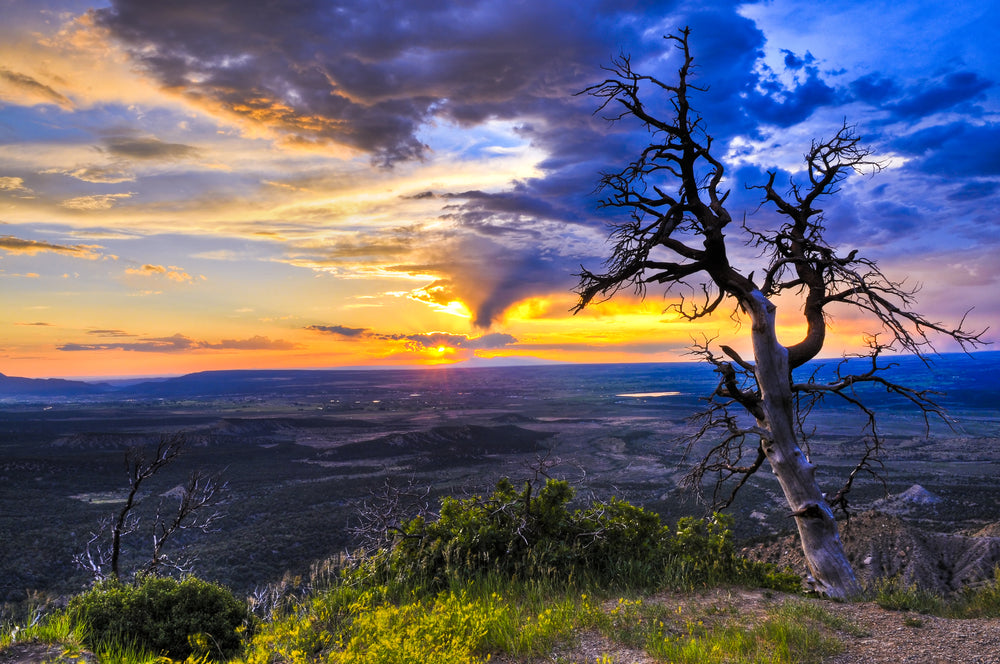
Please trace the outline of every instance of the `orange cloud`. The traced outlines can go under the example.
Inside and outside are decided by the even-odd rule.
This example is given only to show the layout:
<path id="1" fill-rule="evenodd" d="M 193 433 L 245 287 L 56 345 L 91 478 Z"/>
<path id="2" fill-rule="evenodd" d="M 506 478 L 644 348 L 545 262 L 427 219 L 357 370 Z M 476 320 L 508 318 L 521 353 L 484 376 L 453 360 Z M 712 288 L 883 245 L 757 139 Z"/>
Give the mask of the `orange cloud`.
<path id="1" fill-rule="evenodd" d="M 129 275 L 147 277 L 162 276 L 172 281 L 180 283 L 193 283 L 193 277 L 182 268 L 175 266 L 166 267 L 161 265 L 145 264 L 140 268 L 127 268 L 125 272 Z"/>
<path id="2" fill-rule="evenodd" d="M 25 194 L 29 194 L 33 193 L 30 189 L 25 186 L 23 178 L 10 176 L 6 176 L 4 177 L 0 177 L 0 191 L 19 192 Z"/>
<path id="3" fill-rule="evenodd" d="M 128 193 L 96 195 L 77 197 L 63 201 L 61 205 L 69 209 L 84 211 L 98 211 L 111 209 L 119 200 L 131 198 L 135 192 L 128 192 Z"/>
<path id="4" fill-rule="evenodd" d="M 100 254 L 95 250 L 103 248 L 99 245 L 61 245 L 47 242 L 23 239 L 7 235 L 9 236 L 0 236 L 0 249 L 12 254 L 18 254 L 31 256 L 44 252 L 58 253 L 84 259 L 93 260 L 100 258 Z"/>

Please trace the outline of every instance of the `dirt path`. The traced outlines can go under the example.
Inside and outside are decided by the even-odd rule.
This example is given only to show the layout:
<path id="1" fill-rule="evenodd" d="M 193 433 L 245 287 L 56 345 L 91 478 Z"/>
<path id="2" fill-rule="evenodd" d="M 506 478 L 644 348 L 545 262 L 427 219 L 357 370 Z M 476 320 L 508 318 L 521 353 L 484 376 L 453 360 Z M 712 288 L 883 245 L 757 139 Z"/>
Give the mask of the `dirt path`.
<path id="1" fill-rule="evenodd" d="M 837 635 L 844 647 L 844 652 L 821 661 L 802 664 L 1000 664 L 1000 619 L 955 620 L 887 610 L 873 603 L 842 604 L 823 601 L 823 608 L 846 621 L 855 633 L 841 633 Z M 669 594 L 660 596 L 653 600 L 703 611 L 712 607 L 712 612 L 740 616 L 740 622 L 750 623 L 763 618 L 768 610 L 786 601 L 798 601 L 791 596 L 770 594 L 761 591 L 732 589 L 712 591 L 698 596 Z M 594 634 L 587 634 L 573 648 L 548 661 L 567 661 L 593 664 L 603 654 L 612 654 L 615 664 L 656 664 L 656 660 L 641 652 L 617 646 Z"/>
<path id="2" fill-rule="evenodd" d="M 827 609 L 870 633 L 862 637 L 847 636 L 842 639 L 847 649 L 842 654 L 826 660 L 823 664 L 1000 664 L 1000 620 L 994 619 L 961 620 L 940 618 L 885 610 L 874 604 L 860 604 L 840 605 L 830 604 Z"/>

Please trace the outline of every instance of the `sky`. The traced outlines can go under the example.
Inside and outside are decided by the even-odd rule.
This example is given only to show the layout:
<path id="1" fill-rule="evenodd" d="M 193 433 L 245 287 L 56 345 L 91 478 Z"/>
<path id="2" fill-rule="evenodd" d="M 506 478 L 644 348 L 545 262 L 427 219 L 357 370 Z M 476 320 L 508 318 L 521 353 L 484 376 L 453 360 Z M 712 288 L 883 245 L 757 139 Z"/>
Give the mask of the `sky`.
<path id="1" fill-rule="evenodd" d="M 608 256 L 609 212 L 598 207 L 600 173 L 625 165 L 650 137 L 638 124 L 605 122 L 593 97 L 576 93 L 603 79 L 613 56 L 628 54 L 635 69 L 671 82 L 678 68 L 677 52 L 663 37 L 689 26 L 699 92 L 693 97 L 727 169 L 731 214 L 766 227 L 773 214 L 748 185 L 795 177 L 812 139 L 831 137 L 846 120 L 888 167 L 876 176 L 852 176 L 824 206 L 829 241 L 874 259 L 889 276 L 920 288 L 916 308 L 934 321 L 1000 329 L 1000 58 L 996 52 L 1000 8 L 982 0 L 704 2 L 624 0 L 290 0 L 275 3 L 258 0 L 0 0 L 0 373 L 27 377 L 170 376 L 202 370 L 422 365 L 474 361 L 654 362 L 684 360 L 693 340 L 716 339 L 746 350 L 745 335 L 727 313 L 691 323 L 668 311 L 676 295 L 650 291 L 643 300 L 627 292 L 573 315 L 580 266 L 597 271 Z M 858 350 L 875 323 L 847 309 L 832 311 L 828 356 Z M 782 342 L 795 343 L 803 330 L 795 301 L 778 303 Z M 750 271 L 755 254 L 736 250 Z"/>

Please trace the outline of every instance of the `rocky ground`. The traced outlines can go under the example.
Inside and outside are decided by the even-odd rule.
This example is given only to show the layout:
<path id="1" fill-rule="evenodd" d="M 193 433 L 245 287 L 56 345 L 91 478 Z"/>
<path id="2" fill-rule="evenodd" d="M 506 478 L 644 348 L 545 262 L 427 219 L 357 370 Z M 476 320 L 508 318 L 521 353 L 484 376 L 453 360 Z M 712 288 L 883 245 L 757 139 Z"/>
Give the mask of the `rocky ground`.
<path id="1" fill-rule="evenodd" d="M 944 533 L 929 531 L 898 516 L 878 511 L 868 511 L 841 523 L 841 537 L 848 556 L 861 580 L 869 586 L 884 578 L 898 579 L 905 588 L 912 585 L 941 594 L 948 594 L 992 580 L 1000 561 L 1000 524 L 978 529 L 974 532 Z M 797 537 L 790 535 L 748 548 L 743 552 L 750 557 L 790 568 L 801 574 L 807 573 Z"/>
<path id="2" fill-rule="evenodd" d="M 839 604 L 824 602 L 824 608 L 844 619 L 854 629 L 837 635 L 844 649 L 841 653 L 812 664 L 1000 664 L 1000 619 L 954 620 L 886 610 L 872 603 Z M 614 646 L 596 635 L 584 635 L 576 644 L 549 661 L 594 662 L 603 654 L 613 655 L 615 664 L 656 664 L 655 660 L 641 652 Z M 715 606 L 726 605 L 738 616 L 762 615 L 768 608 L 789 598 L 756 592 L 715 591 L 686 601 Z M 664 601 L 676 601 L 677 597 L 668 597 Z"/>

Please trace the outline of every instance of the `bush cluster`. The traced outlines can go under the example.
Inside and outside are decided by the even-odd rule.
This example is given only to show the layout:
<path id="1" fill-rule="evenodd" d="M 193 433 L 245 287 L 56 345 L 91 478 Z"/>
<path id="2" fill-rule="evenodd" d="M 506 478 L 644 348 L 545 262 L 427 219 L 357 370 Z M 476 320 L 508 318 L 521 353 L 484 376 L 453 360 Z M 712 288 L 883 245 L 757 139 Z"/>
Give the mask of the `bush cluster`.
<path id="1" fill-rule="evenodd" d="M 676 531 L 664 526 L 657 514 L 615 498 L 573 511 L 568 507 L 574 492 L 567 482 L 551 480 L 538 489 L 529 483 L 519 490 L 507 479 L 500 481 L 491 496 L 462 499 L 444 498 L 437 519 L 418 517 L 403 523 L 398 537 L 384 559 L 386 570 L 396 580 L 442 587 L 457 580 L 492 574 L 518 579 L 566 581 L 622 587 L 691 587 L 716 583 L 748 583 L 783 589 L 799 588 L 798 576 L 779 573 L 771 566 L 747 561 L 737 554 L 731 538 L 728 521 L 718 515 L 708 520 L 686 518 L 679 521 Z"/>
<path id="2" fill-rule="evenodd" d="M 84 644 L 95 652 L 111 644 L 129 644 L 139 649 L 182 661 L 192 654 L 205 655 L 210 659 L 227 660 L 240 650 L 244 633 L 253 619 L 247 605 L 233 596 L 227 588 L 192 577 L 181 580 L 149 576 L 134 585 L 111 581 L 103 582 L 71 600 L 67 610 L 72 622 L 82 630 Z M 203 654 L 194 651 L 202 648 L 207 649 Z"/>

